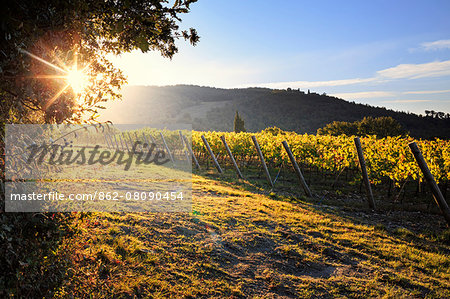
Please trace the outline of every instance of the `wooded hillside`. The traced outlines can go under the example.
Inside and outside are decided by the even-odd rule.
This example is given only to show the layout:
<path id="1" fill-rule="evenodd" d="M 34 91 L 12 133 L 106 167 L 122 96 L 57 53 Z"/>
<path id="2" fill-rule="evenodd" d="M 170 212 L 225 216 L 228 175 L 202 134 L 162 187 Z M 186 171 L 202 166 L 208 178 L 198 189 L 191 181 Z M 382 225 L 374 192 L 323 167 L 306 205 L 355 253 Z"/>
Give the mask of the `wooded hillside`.
<path id="1" fill-rule="evenodd" d="M 237 109 L 245 122 L 246 129 L 251 132 L 259 131 L 267 127 L 276 126 L 284 130 L 295 131 L 299 133 L 315 133 L 320 128 L 334 121 L 355 121 L 360 120 L 367 116 L 377 117 L 384 116 L 390 116 L 395 119 L 415 137 L 428 138 L 433 137 L 450 138 L 450 119 L 441 119 L 429 116 L 420 116 L 415 114 L 395 111 L 347 101 L 334 97 L 295 90 L 275 90 L 263 88 L 229 89 L 182 85 L 164 87 L 142 86 L 132 86 L 124 89 L 123 101 L 109 104 L 103 116 L 103 120 L 111 120 L 117 123 L 128 123 L 175 122 L 192 123 L 195 130 L 203 130 L 232 131 L 234 117 Z"/>

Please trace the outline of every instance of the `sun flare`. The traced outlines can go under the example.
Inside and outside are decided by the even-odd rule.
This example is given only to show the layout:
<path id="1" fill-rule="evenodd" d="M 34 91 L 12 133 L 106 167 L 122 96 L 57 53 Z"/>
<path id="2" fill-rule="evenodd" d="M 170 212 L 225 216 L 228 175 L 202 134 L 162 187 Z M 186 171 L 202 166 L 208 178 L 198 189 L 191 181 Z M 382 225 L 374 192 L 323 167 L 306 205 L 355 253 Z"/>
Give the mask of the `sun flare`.
<path id="1" fill-rule="evenodd" d="M 59 75 L 50 75 L 40 74 L 31 76 L 35 78 L 48 79 L 61 79 L 65 80 L 64 86 L 50 99 L 44 104 L 43 109 L 45 110 L 55 102 L 57 98 L 63 94 L 68 88 L 72 88 L 73 91 L 76 97 L 76 101 L 79 105 L 81 104 L 79 96 L 82 93 L 88 88 L 89 82 L 89 76 L 86 71 L 91 65 L 92 61 L 87 64 L 82 68 L 78 68 L 78 58 L 76 53 L 74 57 L 74 62 L 71 68 L 62 62 L 58 59 L 60 66 L 56 65 L 37 56 L 25 50 L 20 49 L 20 51 L 41 62 L 53 68 L 63 74 Z"/>
<path id="2" fill-rule="evenodd" d="M 67 82 L 72 88 L 75 94 L 79 94 L 84 91 L 87 86 L 88 81 L 87 78 L 86 74 L 81 70 L 77 69 L 75 65 L 70 71 L 68 71 L 66 78 Z"/>

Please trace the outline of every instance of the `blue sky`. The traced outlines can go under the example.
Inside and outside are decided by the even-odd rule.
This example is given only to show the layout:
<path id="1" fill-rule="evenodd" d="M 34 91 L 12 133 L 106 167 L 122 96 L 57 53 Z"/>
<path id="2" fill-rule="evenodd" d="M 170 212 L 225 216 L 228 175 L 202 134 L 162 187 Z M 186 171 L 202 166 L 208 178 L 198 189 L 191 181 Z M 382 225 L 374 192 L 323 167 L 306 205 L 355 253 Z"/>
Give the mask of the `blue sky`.
<path id="1" fill-rule="evenodd" d="M 200 43 L 195 48 L 180 40 L 179 45 L 180 52 L 171 60 L 163 58 L 156 52 L 148 53 L 132 52 L 112 60 L 128 74 L 129 85 L 157 85 L 190 84 L 230 88 L 254 86 L 277 88 L 298 88 L 338 96 L 348 100 L 423 114 L 424 109 L 450 112 L 450 1 L 283 1 L 269 1 L 201 0 L 191 6 L 192 11 L 183 17 L 182 28 L 195 27 L 201 37 Z"/>

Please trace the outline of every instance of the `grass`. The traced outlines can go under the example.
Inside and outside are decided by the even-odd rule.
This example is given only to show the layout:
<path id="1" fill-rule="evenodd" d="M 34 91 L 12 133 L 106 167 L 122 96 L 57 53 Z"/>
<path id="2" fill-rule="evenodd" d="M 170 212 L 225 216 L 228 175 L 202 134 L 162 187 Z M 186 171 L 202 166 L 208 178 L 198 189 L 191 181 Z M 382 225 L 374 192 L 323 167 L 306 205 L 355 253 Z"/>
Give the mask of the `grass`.
<path id="1" fill-rule="evenodd" d="M 125 298 L 142 297 L 186 297 L 245 297 L 260 298 L 283 297 L 352 297 L 356 298 L 375 297 L 425 297 L 450 298 L 450 260 L 449 231 L 440 217 L 422 213 L 390 211 L 374 213 L 366 210 L 364 198 L 329 193 L 324 197 L 305 199 L 295 181 L 278 182 L 275 190 L 269 190 L 262 177 L 248 181 L 235 179 L 233 172 L 227 171 L 222 177 L 205 170 L 193 176 L 193 207 L 191 213 L 75 213 L 71 224 L 75 234 L 63 235 L 49 255 L 40 261 L 40 279 L 33 275 L 36 285 L 45 280 L 45 273 L 56 267 L 61 275 L 48 296 L 108 298 L 112 296 Z M 19 288 L 10 290 L 10 295 L 22 295 Z M 26 277 L 27 266 L 23 264 L 21 271 Z M 312 189 L 316 194 L 324 189 Z"/>

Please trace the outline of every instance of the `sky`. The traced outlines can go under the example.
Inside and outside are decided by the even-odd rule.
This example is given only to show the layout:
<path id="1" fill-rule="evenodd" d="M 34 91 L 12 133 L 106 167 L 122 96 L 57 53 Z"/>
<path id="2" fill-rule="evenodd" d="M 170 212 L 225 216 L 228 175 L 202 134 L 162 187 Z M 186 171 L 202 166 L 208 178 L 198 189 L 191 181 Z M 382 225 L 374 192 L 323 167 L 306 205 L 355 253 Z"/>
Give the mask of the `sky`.
<path id="1" fill-rule="evenodd" d="M 143 53 L 136 51 L 112 58 L 113 62 L 124 71 L 128 78 L 129 85 L 158 85 L 191 84 L 226 88 L 265 87 L 280 89 L 293 88 L 332 95 L 348 100 L 398 110 L 424 114 L 424 110 L 450 112 L 450 1 L 377 0 L 369 1 L 316 1 L 222 0 L 202 0 L 191 5 L 191 12 L 183 16 L 181 28 L 195 27 L 201 37 L 198 45 L 194 47 L 181 40 L 177 43 L 179 51 L 172 60 L 163 57 L 157 52 Z"/>

